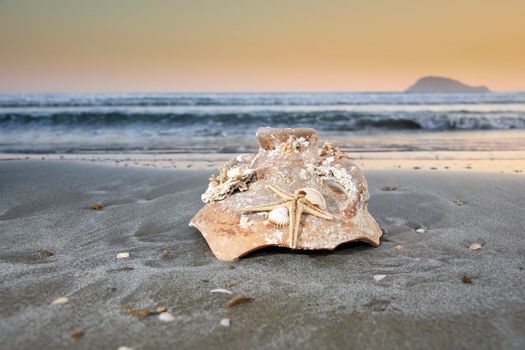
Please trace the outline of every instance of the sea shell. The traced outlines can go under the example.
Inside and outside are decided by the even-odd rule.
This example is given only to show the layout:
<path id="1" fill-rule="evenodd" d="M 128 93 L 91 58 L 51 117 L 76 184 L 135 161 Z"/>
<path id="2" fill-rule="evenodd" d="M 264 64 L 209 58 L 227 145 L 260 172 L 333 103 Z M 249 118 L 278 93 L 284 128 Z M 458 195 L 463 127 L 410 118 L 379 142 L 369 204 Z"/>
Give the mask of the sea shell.
<path id="1" fill-rule="evenodd" d="M 209 203 L 215 201 L 221 201 L 232 194 L 237 191 L 241 192 L 248 190 L 249 186 L 248 185 L 253 179 L 255 175 L 255 171 L 245 164 L 237 164 L 230 167 L 226 163 L 218 176 L 212 176 L 206 192 L 200 197 L 204 203 Z"/>
<path id="2" fill-rule="evenodd" d="M 249 176 L 253 174 L 253 170 L 247 166 L 245 165 L 238 165 L 228 169 L 227 173 L 227 177 L 233 179 L 241 179 L 247 176 Z"/>
<path id="3" fill-rule="evenodd" d="M 171 322 L 175 320 L 175 316 L 172 314 L 168 312 L 163 312 L 165 313 L 161 313 L 158 317 L 159 320 L 166 322 Z"/>
<path id="4" fill-rule="evenodd" d="M 298 194 L 304 191 L 305 197 L 307 200 L 321 209 L 324 210 L 326 209 L 326 202 L 322 194 L 317 190 L 313 188 L 302 188 L 295 191 L 295 194 Z"/>
<path id="5" fill-rule="evenodd" d="M 218 176 L 212 176 L 202 199 L 206 204 L 191 220 L 190 225 L 201 231 L 214 254 L 221 260 L 234 260 L 258 249 L 272 245 L 306 250 L 327 249 L 331 250 L 344 243 L 360 241 L 366 242 L 375 247 L 379 245 L 382 232 L 381 228 L 368 211 L 369 192 L 366 180 L 359 167 L 335 147 L 327 145 L 320 152 L 318 147 L 319 133 L 312 129 L 283 129 L 261 128 L 256 131 L 260 147 L 256 153 L 239 155 L 223 165 Z M 297 216 L 297 200 L 317 205 L 320 211 L 328 213 L 331 219 L 312 214 L 312 208 L 306 208 L 292 226 L 292 213 Z M 241 208 L 260 208 L 254 212 L 242 212 Z M 270 189 L 270 185 L 279 190 L 280 194 Z M 304 192 L 304 197 L 297 194 L 298 189 Z M 289 198 L 296 196 L 294 204 Z M 287 226 L 276 230 L 277 225 Z M 267 212 L 264 208 L 274 209 Z"/>
<path id="6" fill-rule="evenodd" d="M 268 221 L 275 226 L 280 227 L 284 227 L 288 225 L 289 224 L 289 220 L 288 209 L 284 207 L 280 207 L 270 211 L 268 217 Z"/>

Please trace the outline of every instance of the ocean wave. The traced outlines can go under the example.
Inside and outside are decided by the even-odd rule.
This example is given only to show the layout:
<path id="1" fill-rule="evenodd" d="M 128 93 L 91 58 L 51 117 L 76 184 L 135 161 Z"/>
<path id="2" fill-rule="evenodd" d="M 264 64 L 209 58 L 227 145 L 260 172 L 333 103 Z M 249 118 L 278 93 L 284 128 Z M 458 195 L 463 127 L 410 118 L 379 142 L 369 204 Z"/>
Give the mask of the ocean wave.
<path id="1" fill-rule="evenodd" d="M 525 129 L 525 93 L 459 94 L 342 93 L 324 94 L 275 94 L 43 94 L 0 95 L 0 152 L 60 152 L 168 150 L 172 152 L 244 152 L 253 150 L 253 135 L 258 127 L 314 127 L 323 134 L 347 142 L 348 135 L 396 134 L 392 131 L 410 134 L 428 134 L 435 131 L 458 130 L 490 130 Z"/>
<path id="2" fill-rule="evenodd" d="M 407 130 L 412 129 L 435 130 L 454 130 L 525 129 L 525 113 L 510 111 L 506 112 L 438 111 L 367 113 L 348 111 L 299 111 L 295 112 L 265 111 L 253 111 L 237 113 L 166 113 L 162 114 L 111 112 L 63 112 L 47 114 L 37 113 L 0 113 L 0 128 L 20 128 L 51 127 L 59 128 L 80 127 L 106 128 L 111 127 L 135 128 L 139 126 L 147 128 L 179 128 L 199 126 L 220 127 L 229 130 L 252 128 L 262 125 L 270 125 L 278 127 L 314 127 L 320 130 L 355 130 L 378 129 Z"/>

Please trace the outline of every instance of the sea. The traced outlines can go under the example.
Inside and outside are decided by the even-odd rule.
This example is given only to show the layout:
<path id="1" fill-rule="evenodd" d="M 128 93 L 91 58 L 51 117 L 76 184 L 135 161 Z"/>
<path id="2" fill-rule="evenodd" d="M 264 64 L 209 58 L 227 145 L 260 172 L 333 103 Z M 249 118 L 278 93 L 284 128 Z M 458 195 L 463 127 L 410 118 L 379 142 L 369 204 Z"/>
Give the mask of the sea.
<path id="1" fill-rule="evenodd" d="M 419 93 L 143 93 L 121 94 L 0 94 L 0 153 L 9 153 L 164 152 L 173 153 L 228 153 L 251 152 L 257 148 L 255 133 L 258 127 L 310 127 L 319 130 L 323 139 L 336 139 L 343 149 L 372 151 L 393 149 L 414 150 L 452 149 L 467 150 L 471 147 L 483 147 L 483 139 L 492 140 L 485 148 L 492 149 L 509 135 L 505 148 L 511 148 L 516 141 L 525 144 L 525 92 L 507 93 L 467 93 L 463 94 Z M 387 140 L 398 140 L 393 144 Z M 517 150 L 525 149 L 521 144 Z"/>

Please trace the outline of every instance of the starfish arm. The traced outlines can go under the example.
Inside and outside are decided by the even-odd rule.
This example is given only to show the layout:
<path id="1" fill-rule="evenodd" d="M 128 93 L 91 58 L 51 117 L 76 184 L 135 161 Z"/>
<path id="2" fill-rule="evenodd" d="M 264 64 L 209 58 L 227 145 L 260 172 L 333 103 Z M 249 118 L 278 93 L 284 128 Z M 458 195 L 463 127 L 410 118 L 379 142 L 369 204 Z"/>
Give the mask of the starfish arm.
<path id="1" fill-rule="evenodd" d="M 299 231 L 299 227 L 301 216 L 305 207 L 303 203 L 298 202 L 296 208 L 295 213 L 294 232 L 293 243 L 292 248 L 296 249 L 297 245 Z"/>
<path id="2" fill-rule="evenodd" d="M 308 214 L 324 219 L 329 220 L 333 220 L 334 218 L 332 215 L 327 212 L 312 206 L 307 205 L 303 205 L 303 211 Z"/>
<path id="3" fill-rule="evenodd" d="M 250 207 L 243 208 L 239 208 L 238 207 L 237 212 L 255 212 L 270 211 L 276 208 L 281 207 L 286 204 L 286 201 L 279 201 L 273 203 L 262 205 Z"/>
<path id="4" fill-rule="evenodd" d="M 274 192 L 274 193 L 282 199 L 285 200 L 291 200 L 295 198 L 291 195 L 287 193 L 272 185 L 268 185 L 267 188 Z"/>
<path id="5" fill-rule="evenodd" d="M 290 248 L 293 248 L 293 241 L 295 230 L 295 226 L 296 218 L 295 214 L 296 212 L 296 208 L 294 202 L 290 202 L 287 206 L 289 214 L 289 244 Z"/>

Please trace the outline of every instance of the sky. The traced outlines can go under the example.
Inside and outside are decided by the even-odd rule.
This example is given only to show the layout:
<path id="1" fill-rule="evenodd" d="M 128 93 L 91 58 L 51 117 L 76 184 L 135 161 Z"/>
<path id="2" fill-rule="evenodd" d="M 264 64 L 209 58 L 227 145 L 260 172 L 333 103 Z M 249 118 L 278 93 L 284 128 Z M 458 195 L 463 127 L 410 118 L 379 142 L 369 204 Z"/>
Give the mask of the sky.
<path id="1" fill-rule="evenodd" d="M 336 91 L 401 91 L 423 76 L 434 75 L 455 78 L 472 85 L 487 85 L 494 91 L 525 91 L 525 0 L 476 1 L 470 0 L 220 0 L 0 0 L 0 92 L 167 92 Z"/>

